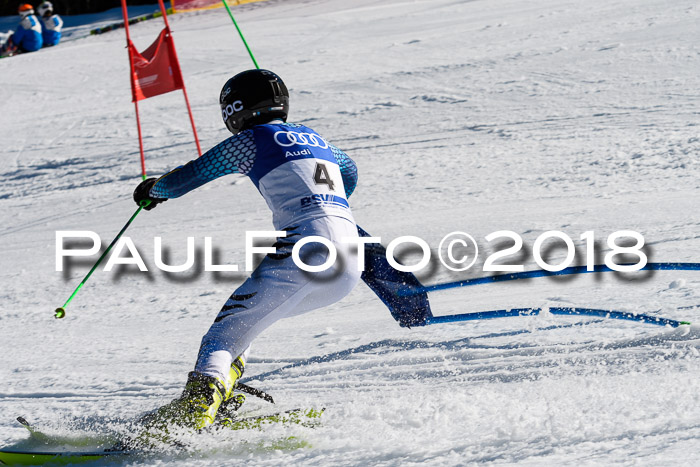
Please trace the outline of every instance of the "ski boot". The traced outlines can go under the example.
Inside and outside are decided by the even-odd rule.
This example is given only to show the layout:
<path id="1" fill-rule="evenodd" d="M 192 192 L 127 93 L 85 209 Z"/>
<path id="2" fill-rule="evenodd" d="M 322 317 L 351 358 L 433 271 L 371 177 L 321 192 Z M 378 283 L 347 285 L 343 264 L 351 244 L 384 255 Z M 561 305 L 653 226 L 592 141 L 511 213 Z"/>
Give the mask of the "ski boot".
<path id="1" fill-rule="evenodd" d="M 222 379 L 200 374 L 195 372 L 190 372 L 185 388 L 181 396 L 168 404 L 144 416 L 140 421 L 148 431 L 152 429 L 167 431 L 167 427 L 174 425 L 185 428 L 200 430 L 213 422 L 220 405 L 227 398 L 231 395 L 233 384 Z"/>
<path id="2" fill-rule="evenodd" d="M 227 380 L 190 371 L 185 388 L 181 396 L 168 404 L 145 415 L 138 422 L 144 430 L 131 442 L 135 446 L 148 447 L 160 443 L 173 443 L 168 429 L 176 427 L 195 430 L 200 430 L 212 424 L 222 403 L 233 399 L 233 390 L 244 369 L 244 360 L 239 357 L 233 361 Z"/>
<path id="3" fill-rule="evenodd" d="M 244 394 L 233 394 L 233 389 L 229 396 L 221 403 L 217 414 L 215 418 L 216 423 L 220 424 L 224 421 L 235 417 L 235 412 L 242 406 L 246 399 Z M 240 356 L 233 361 L 229 374 L 229 377 L 237 382 L 233 385 L 234 390 L 238 381 L 243 374 L 245 363 L 242 357 Z"/>

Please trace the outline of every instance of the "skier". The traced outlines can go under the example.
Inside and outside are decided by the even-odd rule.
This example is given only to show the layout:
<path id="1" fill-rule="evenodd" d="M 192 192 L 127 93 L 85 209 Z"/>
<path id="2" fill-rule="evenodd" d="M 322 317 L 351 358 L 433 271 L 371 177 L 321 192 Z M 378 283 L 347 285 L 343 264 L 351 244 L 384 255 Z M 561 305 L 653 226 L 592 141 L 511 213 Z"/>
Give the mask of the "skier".
<path id="1" fill-rule="evenodd" d="M 43 43 L 44 47 L 53 46 L 58 45 L 61 39 L 62 33 L 63 21 L 60 16 L 54 13 L 52 2 L 44 1 L 37 9 L 41 19 L 42 33 Z"/>
<path id="2" fill-rule="evenodd" d="M 286 122 L 289 108 L 289 93 L 284 83 L 275 73 L 265 70 L 248 70 L 234 76 L 226 82 L 220 94 L 220 104 L 225 125 L 233 135 L 194 160 L 167 173 L 158 179 L 150 178 L 140 183 L 134 193 L 135 203 L 151 202 L 145 209 L 150 210 L 166 200 L 179 197 L 204 184 L 226 174 L 239 173 L 250 177 L 271 209 L 275 228 L 288 233 L 274 244 L 276 252 L 267 255 L 253 273 L 227 300 L 209 330 L 203 338 L 194 371 L 189 373 L 183 394 L 150 417 L 165 426 L 170 423 L 200 429 L 212 423 L 220 407 L 233 399 L 233 391 L 243 372 L 251 340 L 278 320 L 325 306 L 340 300 L 352 290 L 359 280 L 358 259 L 340 239 L 359 236 L 347 199 L 357 184 L 357 167 L 348 156 L 308 127 Z M 324 273 L 309 273 L 301 270 L 293 261 L 292 250 L 296 242 L 308 236 L 321 236 L 334 245 L 342 258 Z M 325 247 L 310 249 L 311 243 L 300 248 L 300 256 L 307 265 L 318 266 L 327 262 L 330 250 Z"/>
<path id="3" fill-rule="evenodd" d="M 17 29 L 0 50 L 0 56 L 4 57 L 13 55 L 24 52 L 31 52 L 39 50 L 43 44 L 41 28 L 39 21 L 34 14 L 34 10 L 31 4 L 23 4 L 19 6 L 18 13 L 21 19 Z"/>

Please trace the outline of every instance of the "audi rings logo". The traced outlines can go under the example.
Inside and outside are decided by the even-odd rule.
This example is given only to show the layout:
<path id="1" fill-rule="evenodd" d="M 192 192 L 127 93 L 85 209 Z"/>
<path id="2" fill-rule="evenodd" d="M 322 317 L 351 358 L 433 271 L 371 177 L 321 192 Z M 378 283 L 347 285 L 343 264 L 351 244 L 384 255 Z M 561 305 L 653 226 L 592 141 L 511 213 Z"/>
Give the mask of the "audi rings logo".
<path id="1" fill-rule="evenodd" d="M 222 111 L 222 116 L 224 120 L 225 120 L 229 117 L 235 112 L 239 112 L 243 110 L 244 108 L 242 101 L 238 100 L 237 100 L 223 108 Z"/>
<path id="2" fill-rule="evenodd" d="M 274 139 L 277 144 L 283 147 L 290 147 L 294 145 L 303 145 L 313 147 L 317 147 L 321 149 L 325 149 L 329 147 L 323 138 L 315 134 L 290 131 L 279 131 L 274 134 Z"/>

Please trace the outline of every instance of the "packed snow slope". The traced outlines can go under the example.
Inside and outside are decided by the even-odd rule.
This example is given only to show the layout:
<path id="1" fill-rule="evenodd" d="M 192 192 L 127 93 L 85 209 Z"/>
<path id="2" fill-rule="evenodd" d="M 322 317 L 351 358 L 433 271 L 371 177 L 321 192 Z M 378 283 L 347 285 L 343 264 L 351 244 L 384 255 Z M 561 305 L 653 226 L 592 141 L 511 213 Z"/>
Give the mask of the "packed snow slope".
<path id="1" fill-rule="evenodd" d="M 700 8 L 693 0 L 559 1 L 268 0 L 233 10 L 261 66 L 277 71 L 291 88 L 291 121 L 310 125 L 356 160 L 361 178 L 351 202 L 358 224 L 386 242 L 401 235 L 416 235 L 428 241 L 435 253 L 442 237 L 455 230 L 471 233 L 483 248 L 476 265 L 466 273 L 451 273 L 438 263 L 419 275 L 426 284 L 484 275 L 482 263 L 496 248 L 483 238 L 493 231 L 511 230 L 521 235 L 527 248 L 507 260 L 537 270 L 531 251 L 536 237 L 548 230 L 561 230 L 576 241 L 578 265 L 586 255 L 580 235 L 593 230 L 599 243 L 597 261 L 602 263 L 606 237 L 619 229 L 643 233 L 650 261 L 700 262 L 700 47 L 698 40 Z M 275 324 L 256 340 L 246 374 L 250 383 L 275 394 L 279 408 L 326 407 L 322 428 L 297 427 L 195 436 L 188 440 L 194 452 L 164 458 L 175 465 L 256 464 L 350 465 L 581 464 L 699 465 L 700 461 L 700 329 L 695 325 L 676 329 L 601 319 L 538 316 L 401 329 L 366 285 L 361 285 L 337 305 Z M 128 233 L 152 271 L 96 272 L 58 321 L 52 317 L 89 269 L 94 257 L 62 273 L 55 266 L 56 231 L 87 230 L 98 232 L 106 245 L 136 209 L 130 195 L 140 179 L 137 139 L 123 29 L 103 35 L 77 38 L 51 49 L 0 61 L 0 242 L 2 262 L 0 273 L 0 444 L 11 445 L 27 436 L 14 420 L 20 414 L 58 434 L 95 434 L 177 397 L 195 360 L 200 338 L 246 272 L 214 274 L 197 269 L 169 275 L 154 269 L 153 237 L 161 236 L 174 265 L 184 262 L 187 236 L 195 237 L 198 249 L 211 236 L 223 263 L 244 265 L 244 231 L 271 230 L 271 218 L 261 197 L 246 177 L 227 176 L 137 217 Z M 584 306 L 700 321 L 700 276 L 690 271 L 531 280 L 466 288 L 430 295 L 434 313 L 439 315 L 518 307 Z M 216 99 L 227 77 L 253 66 L 224 9 L 171 16 L 171 24 L 202 145 L 207 149 L 227 137 Z M 182 96 L 176 91 L 140 103 L 148 172 L 156 176 L 197 156 Z M 154 40 L 163 24 L 155 20 L 132 26 L 133 41 L 143 50 Z M 291 435 L 309 446 L 295 449 L 283 442 Z M 554 247 L 550 262 L 562 261 L 566 251 Z M 274 411 L 259 401 L 247 402 L 256 411 Z M 163 455 L 138 462 L 163 462 Z"/>

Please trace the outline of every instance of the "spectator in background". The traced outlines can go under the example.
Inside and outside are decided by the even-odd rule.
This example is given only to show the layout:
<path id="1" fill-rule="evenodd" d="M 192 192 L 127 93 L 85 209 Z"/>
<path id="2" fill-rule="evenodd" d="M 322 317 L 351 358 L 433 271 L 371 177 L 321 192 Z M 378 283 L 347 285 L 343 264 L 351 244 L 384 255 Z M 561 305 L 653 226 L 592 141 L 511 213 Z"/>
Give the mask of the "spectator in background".
<path id="1" fill-rule="evenodd" d="M 18 11 L 21 19 L 17 29 L 0 50 L 0 56 L 8 56 L 24 52 L 31 52 L 39 50 L 43 44 L 41 26 L 38 19 L 34 14 L 33 6 L 29 4 L 21 4 Z"/>
<path id="2" fill-rule="evenodd" d="M 37 8 L 42 24 L 42 34 L 44 47 L 57 45 L 61 40 L 63 22 L 59 15 L 54 14 L 52 2 L 45 1 Z"/>

